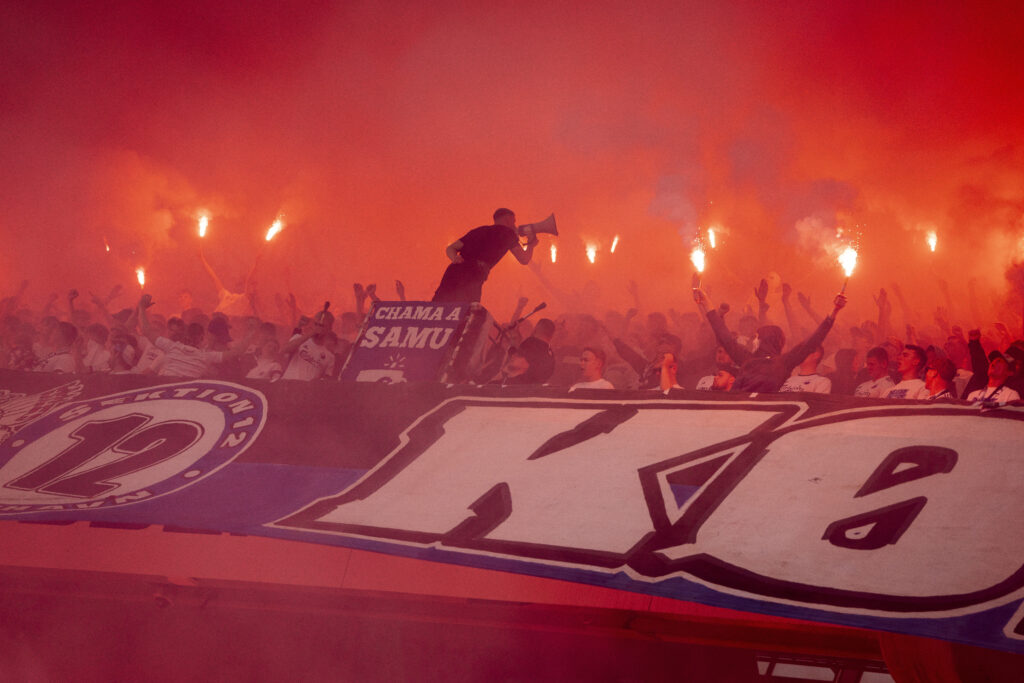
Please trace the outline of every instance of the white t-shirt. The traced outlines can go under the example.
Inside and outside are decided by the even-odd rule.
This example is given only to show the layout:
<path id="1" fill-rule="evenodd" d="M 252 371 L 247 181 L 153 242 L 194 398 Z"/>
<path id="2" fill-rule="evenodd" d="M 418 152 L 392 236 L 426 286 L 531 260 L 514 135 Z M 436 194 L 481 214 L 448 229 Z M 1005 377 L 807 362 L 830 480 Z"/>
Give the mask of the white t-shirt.
<path id="1" fill-rule="evenodd" d="M 704 390 L 709 391 L 713 389 L 713 385 L 715 377 L 715 375 L 709 375 L 701 378 L 697 383 L 694 390 Z"/>
<path id="2" fill-rule="evenodd" d="M 887 392 L 895 386 L 888 374 L 876 380 L 869 380 L 858 385 L 855 390 L 854 395 L 859 397 L 880 398 Z"/>
<path id="3" fill-rule="evenodd" d="M 923 400 L 928 398 L 929 393 L 923 380 L 917 379 L 909 379 L 900 382 L 886 392 L 882 398 L 895 399 L 902 399 L 913 400 L 918 399 Z"/>
<path id="4" fill-rule="evenodd" d="M 147 337 L 139 337 L 140 346 L 144 347 L 141 353 L 138 361 L 130 371 L 134 374 L 160 374 L 163 366 L 166 361 L 166 354 L 154 344 Z"/>
<path id="5" fill-rule="evenodd" d="M 40 372 L 50 372 L 75 373 L 75 365 L 74 360 L 69 351 L 54 351 L 41 360 L 34 370 Z"/>
<path id="6" fill-rule="evenodd" d="M 983 403 L 997 403 L 1001 404 L 1021 400 L 1021 397 L 1017 391 L 1004 385 L 996 388 L 988 387 L 971 392 L 966 399 L 972 402 Z"/>
<path id="7" fill-rule="evenodd" d="M 104 346 L 89 338 L 86 342 L 86 352 L 82 360 L 83 370 L 93 372 L 109 372 L 111 368 L 110 364 L 111 356 L 110 352 Z"/>
<path id="8" fill-rule="evenodd" d="M 579 382 L 571 386 L 569 390 L 570 392 L 575 390 L 586 389 L 615 389 L 614 385 L 606 379 L 601 378 L 597 380 L 588 382 Z"/>
<path id="9" fill-rule="evenodd" d="M 973 376 L 973 372 L 962 368 L 958 368 L 954 380 L 956 397 L 961 397 L 968 383 Z"/>
<path id="10" fill-rule="evenodd" d="M 807 375 L 795 374 L 790 376 L 779 389 L 779 393 L 794 392 L 800 392 L 821 393 L 826 394 L 831 392 L 831 380 L 823 375 L 814 373 Z"/>
<path id="11" fill-rule="evenodd" d="M 335 361 L 334 354 L 325 347 L 318 344 L 311 337 L 301 344 L 292 356 L 281 379 L 288 379 L 310 381 L 317 379 L 332 371 Z M 302 335 L 293 335 L 291 342 Z"/>
<path id="12" fill-rule="evenodd" d="M 165 352 L 166 359 L 159 373 L 163 376 L 194 378 L 207 377 L 213 374 L 213 365 L 222 362 L 224 353 L 217 351 L 207 351 L 162 337 L 157 337 L 154 343 L 156 347 Z"/>
<path id="13" fill-rule="evenodd" d="M 258 379 L 274 381 L 282 377 L 283 371 L 281 364 L 273 359 L 257 358 L 256 365 L 244 376 L 249 379 Z"/>

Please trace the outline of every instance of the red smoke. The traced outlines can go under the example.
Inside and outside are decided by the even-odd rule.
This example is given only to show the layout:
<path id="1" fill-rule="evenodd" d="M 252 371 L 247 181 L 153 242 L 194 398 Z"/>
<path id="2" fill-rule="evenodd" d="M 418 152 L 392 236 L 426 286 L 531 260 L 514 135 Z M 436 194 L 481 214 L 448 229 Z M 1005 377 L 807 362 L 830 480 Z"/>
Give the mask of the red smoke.
<path id="1" fill-rule="evenodd" d="M 649 305 L 688 310 L 689 254 L 697 227 L 720 224 L 718 248 L 709 252 L 704 285 L 740 305 L 754 282 L 772 270 L 822 303 L 842 284 L 842 272 L 829 250 L 837 227 L 861 230 L 860 260 L 848 290 L 852 309 L 871 315 L 871 291 L 896 281 L 923 312 L 937 303 L 936 277 L 947 278 L 955 295 L 975 276 L 990 302 L 1007 294 L 1006 267 L 1024 255 L 1024 148 L 1022 144 L 1024 11 L 1020 4 L 870 8 L 853 4 L 666 3 L 641 13 L 616 3 L 590 3 L 586 9 L 543 3 L 338 4 L 150 2 L 71 6 L 9 1 L 0 11 L 0 139 L 6 163 L 0 173 L 0 289 L 9 293 L 22 278 L 31 278 L 30 303 L 71 287 L 104 291 L 117 281 L 133 292 L 135 268 L 143 265 L 156 300 L 169 305 L 184 286 L 210 307 L 216 294 L 196 258 L 198 212 L 211 215 L 206 255 L 228 285 L 240 285 L 275 217 L 283 213 L 289 227 L 267 247 L 256 276 L 262 295 L 293 290 L 308 309 L 324 299 L 346 302 L 352 281 L 377 282 L 386 298 L 396 277 L 404 280 L 411 298 L 429 298 L 445 264 L 444 246 L 506 205 L 528 222 L 556 212 L 560 231 L 558 264 L 538 250 L 543 276 L 561 290 L 585 292 L 595 308 L 630 305 L 625 283 L 636 278 Z M 519 294 L 565 306 L 532 271 L 505 259 L 485 288 L 484 304 L 502 313 Z M 586 240 L 601 244 L 593 266 L 583 253 Z M 938 231 L 938 251 L 929 253 L 925 230 Z"/>

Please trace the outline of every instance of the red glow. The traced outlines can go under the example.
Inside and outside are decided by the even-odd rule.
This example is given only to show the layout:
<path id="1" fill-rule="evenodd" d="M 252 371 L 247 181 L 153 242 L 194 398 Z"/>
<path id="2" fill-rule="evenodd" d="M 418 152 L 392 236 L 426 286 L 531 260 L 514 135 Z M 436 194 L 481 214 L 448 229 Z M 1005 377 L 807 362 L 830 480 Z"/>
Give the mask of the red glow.
<path id="1" fill-rule="evenodd" d="M 899 272 L 911 306 L 924 310 L 928 293 L 910 286 L 954 269 L 966 280 L 977 277 L 982 301 L 997 301 L 1007 289 L 1002 273 L 1016 251 L 1024 203 L 1024 70 L 1019 68 L 1021 8 L 1011 4 L 963 3 L 935 8 L 901 5 L 883 13 L 847 4 L 682 4 L 657 1 L 638 14 L 599 2 L 584 23 L 564 3 L 530 4 L 512 15 L 498 6 L 457 3 L 417 10 L 316 2 L 297 14 L 266 5 L 201 5 L 122 2 L 95 7 L 14 2 L 6 10 L 2 61 L 19 75 L 5 80 L 5 153 L 21 162 L 0 169 L 7 245 L 20 230 L 34 235 L 0 256 L 0 295 L 31 279 L 30 299 L 73 286 L 98 291 L 126 278 L 140 261 L 161 273 L 154 296 L 162 305 L 190 287 L 199 306 L 212 310 L 218 295 L 194 253 L 199 207 L 218 220 L 202 241 L 212 266 L 235 292 L 265 243 L 267 220 L 284 212 L 294 239 L 274 239 L 275 258 L 261 262 L 257 286 L 264 301 L 292 290 L 300 300 L 343 299 L 353 281 L 383 283 L 401 278 L 411 298 L 428 298 L 445 268 L 444 246 L 507 206 L 524 217 L 557 213 L 563 237 L 618 234 L 630 247 L 604 263 L 595 311 L 631 306 L 626 284 L 634 278 L 674 282 L 692 268 L 680 255 L 678 229 L 728 225 L 728 249 L 713 251 L 719 298 L 740 297 L 769 270 L 809 291 L 826 288 L 835 275 L 832 230 L 839 215 L 868 224 L 860 247 L 872 258 L 857 268 L 864 292 L 884 286 Z M 483 302 L 498 313 L 515 305 L 500 294 L 518 290 L 539 301 L 550 293 L 538 279 L 507 257 L 490 275 Z M 597 273 L 588 260 L 562 257 L 555 286 L 581 292 Z M 921 250 L 920 218 L 938 217 L 944 250 Z M 651 308 L 678 306 L 668 286 L 651 286 Z M 517 36 L 511 55 L 490 48 L 498 32 Z M 103 235 L 112 249 L 102 264 L 88 262 Z"/>

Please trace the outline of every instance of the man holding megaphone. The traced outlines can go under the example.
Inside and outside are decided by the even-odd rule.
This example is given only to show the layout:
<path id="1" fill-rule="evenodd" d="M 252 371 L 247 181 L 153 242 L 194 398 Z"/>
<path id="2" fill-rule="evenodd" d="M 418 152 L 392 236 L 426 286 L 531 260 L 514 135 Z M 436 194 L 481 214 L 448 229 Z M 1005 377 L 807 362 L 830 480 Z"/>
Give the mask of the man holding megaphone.
<path id="1" fill-rule="evenodd" d="M 445 248 L 450 262 L 431 301 L 438 302 L 480 301 L 483 285 L 493 267 L 510 251 L 519 263 L 525 265 L 530 262 L 534 248 L 539 241 L 536 235 L 539 231 L 557 235 L 553 215 L 543 222 L 516 227 L 514 211 L 500 207 L 493 215 L 494 224 L 475 228 Z M 519 236 L 528 238 L 526 245 L 520 245 Z"/>

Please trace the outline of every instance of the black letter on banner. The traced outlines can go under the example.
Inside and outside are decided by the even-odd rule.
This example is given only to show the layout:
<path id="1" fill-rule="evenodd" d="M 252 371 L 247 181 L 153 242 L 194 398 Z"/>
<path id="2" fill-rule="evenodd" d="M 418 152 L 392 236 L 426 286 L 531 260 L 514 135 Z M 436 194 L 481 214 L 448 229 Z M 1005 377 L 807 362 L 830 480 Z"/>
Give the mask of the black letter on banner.
<path id="1" fill-rule="evenodd" d="M 639 409 L 629 406 L 615 406 L 599 413 L 579 424 L 571 430 L 557 434 L 549 439 L 526 459 L 535 460 L 571 447 L 595 437 L 603 433 L 608 433 L 620 425 L 638 414 Z"/>
<path id="2" fill-rule="evenodd" d="M 951 472 L 956 464 L 958 456 L 957 452 L 949 448 L 937 446 L 911 446 L 898 449 L 890 453 L 871 475 L 854 497 L 860 497 L 934 474 Z"/>
<path id="3" fill-rule="evenodd" d="M 874 550 L 890 544 L 895 544 L 924 507 L 927 501 L 926 497 L 920 497 L 833 522 L 826 530 L 822 538 L 837 546 L 857 550 Z"/>

